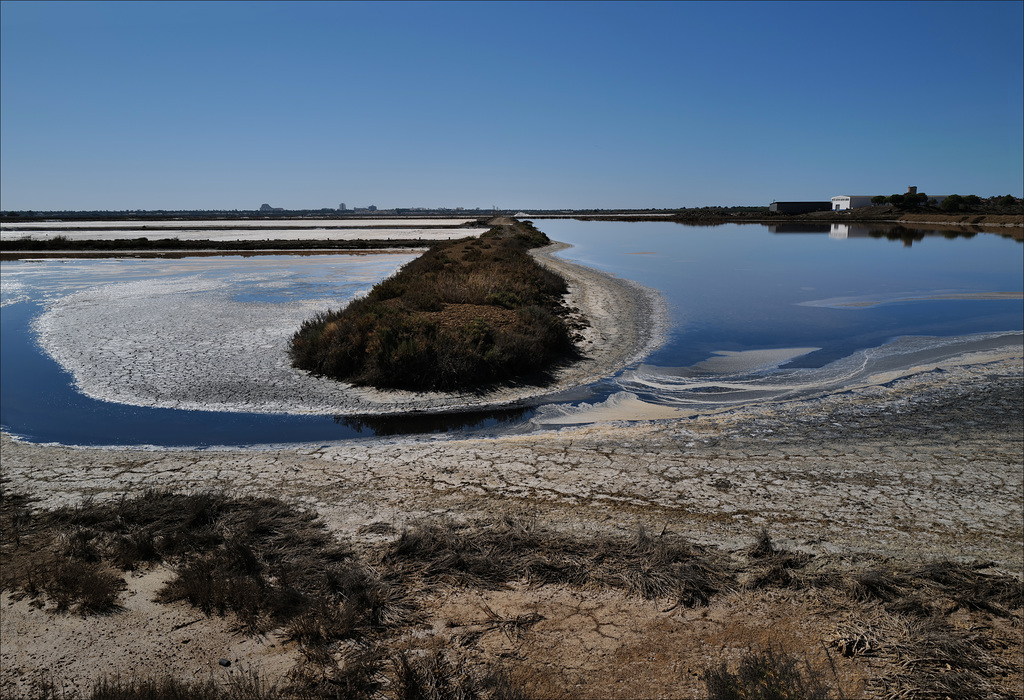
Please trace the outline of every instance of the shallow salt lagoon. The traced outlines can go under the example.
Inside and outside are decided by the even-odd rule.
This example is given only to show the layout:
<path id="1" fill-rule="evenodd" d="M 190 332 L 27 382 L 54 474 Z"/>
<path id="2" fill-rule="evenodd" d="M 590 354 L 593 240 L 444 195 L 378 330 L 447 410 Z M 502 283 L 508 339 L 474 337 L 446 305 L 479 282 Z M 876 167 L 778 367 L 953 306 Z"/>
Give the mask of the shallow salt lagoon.
<path id="1" fill-rule="evenodd" d="M 538 220 L 537 225 L 553 239 L 574 245 L 561 256 L 644 284 L 662 292 L 671 306 L 668 342 L 642 361 L 596 384 L 538 401 L 532 408 L 458 416 L 378 418 L 334 417 L 337 385 L 302 376 L 288 367 L 285 349 L 294 327 L 320 309 L 342 305 L 413 257 L 411 253 L 355 255 L 19 261 L 2 263 L 2 426 L 7 432 L 33 441 L 88 445 L 207 446 L 331 441 L 391 433 L 525 430 L 598 420 L 689 415 L 752 402 L 814 395 L 940 358 L 1021 342 L 1023 270 L 1020 244 L 988 233 L 966 238 L 918 231 L 896 240 L 854 227 L 788 233 L 760 225 L 693 227 L 674 224 Z M 309 402 L 308 416 L 274 412 L 274 391 L 294 393 L 296 385 Z M 156 399 L 175 408 L 151 408 Z M 187 399 L 198 394 L 204 401 L 194 406 Z M 87 385 L 92 398 L 75 389 Z"/>
<path id="2" fill-rule="evenodd" d="M 72 240 L 134 241 L 142 237 L 152 240 L 171 239 L 182 241 L 207 240 L 225 242 L 252 241 L 275 241 L 406 240 L 434 242 L 469 236 L 477 236 L 488 230 L 484 228 L 396 228 L 374 227 L 365 228 L 337 227 L 316 228 L 222 228 L 199 228 L 187 231 L 165 230 L 114 229 L 98 231 L 79 229 L 71 231 L 64 229 L 21 231 L 5 231 L 0 234 L 0 242 L 13 241 L 27 237 L 39 241 L 61 238 Z"/>
<path id="3" fill-rule="evenodd" d="M 661 291 L 670 302 L 670 338 L 641 364 L 617 375 L 614 390 L 600 403 L 544 408 L 539 421 L 567 424 L 605 417 L 622 417 L 622 411 L 608 410 L 622 402 L 634 416 L 664 417 L 710 411 L 759 401 L 795 398 L 867 381 L 869 377 L 969 352 L 979 352 L 1020 343 L 1024 317 L 1024 261 L 1021 243 L 998 235 L 840 225 L 723 225 L 711 227 L 659 223 L 538 221 L 549 237 L 574 245 L 562 255 L 574 261 L 632 279 Z M 650 410 L 644 403 L 675 410 Z"/>

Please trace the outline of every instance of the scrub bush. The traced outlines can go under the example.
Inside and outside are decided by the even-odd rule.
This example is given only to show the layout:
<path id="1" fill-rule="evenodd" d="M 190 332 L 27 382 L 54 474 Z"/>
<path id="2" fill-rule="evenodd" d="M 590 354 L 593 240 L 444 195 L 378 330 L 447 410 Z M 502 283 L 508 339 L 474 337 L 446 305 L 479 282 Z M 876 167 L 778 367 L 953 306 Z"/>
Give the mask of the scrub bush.
<path id="1" fill-rule="evenodd" d="M 567 289 L 564 279 L 535 262 L 527 251 L 550 242 L 545 235 L 526 222 L 492 228 L 481 237 L 441 243 L 340 311 L 325 311 L 304 322 L 292 340 L 290 351 L 293 366 L 320 376 L 381 388 L 445 391 L 475 389 L 495 383 L 528 377 L 574 355 L 573 332 L 564 317 L 568 310 L 561 300 Z"/>
<path id="2" fill-rule="evenodd" d="M 708 697 L 713 700 L 827 700 L 841 696 L 833 688 L 822 673 L 802 663 L 795 657 L 781 649 L 769 646 L 766 650 L 751 650 L 743 656 L 736 671 L 732 673 L 724 663 L 717 668 L 706 668 L 703 675 Z"/>

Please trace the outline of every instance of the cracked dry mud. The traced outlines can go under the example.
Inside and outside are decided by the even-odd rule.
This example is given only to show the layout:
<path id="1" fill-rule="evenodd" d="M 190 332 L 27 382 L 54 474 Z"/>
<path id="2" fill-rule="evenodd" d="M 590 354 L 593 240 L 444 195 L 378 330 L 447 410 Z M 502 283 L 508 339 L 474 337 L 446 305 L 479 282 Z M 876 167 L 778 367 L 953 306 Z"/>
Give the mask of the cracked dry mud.
<path id="1" fill-rule="evenodd" d="M 386 537 L 358 529 L 369 523 L 403 524 L 424 516 L 444 515 L 458 519 L 492 518 L 508 511 L 532 514 L 550 526 L 584 536 L 589 532 L 628 534 L 640 524 L 655 532 L 664 528 L 732 554 L 744 549 L 761 526 L 787 548 L 811 553 L 830 566 L 849 567 L 879 556 L 910 564 L 937 559 L 993 562 L 996 570 L 1020 576 L 1024 566 L 1022 515 L 1024 511 L 1022 362 L 1019 358 L 959 365 L 814 400 L 749 408 L 698 419 L 593 425 L 540 434 L 481 439 L 412 438 L 359 440 L 336 446 L 265 450 L 146 451 L 81 449 L 23 444 L 2 436 L 4 487 L 35 495 L 43 508 L 136 493 L 147 488 L 271 495 L 315 509 L 338 534 L 368 546 Z M 451 646 L 454 632 L 471 631 L 486 607 L 503 615 L 534 613 L 544 618 L 519 640 L 484 630 L 471 652 L 486 658 L 518 660 L 532 675 L 528 685 L 542 697 L 701 697 L 700 668 L 736 656 L 752 643 L 780 642 L 819 656 L 826 636 L 862 623 L 854 612 L 825 613 L 808 597 L 786 592 L 735 592 L 719 597 L 705 610 L 670 610 L 665 601 L 643 601 L 618 593 L 517 586 L 503 592 L 443 588 L 428 605 L 434 630 L 418 633 L 420 645 Z M 131 592 L 124 612 L 94 624 L 72 617 L 52 617 L 3 595 L 3 686 L 19 687 L 55 667 L 81 685 L 101 673 L 166 670 L 191 678 L 228 677 L 216 658 L 228 656 L 273 678 L 296 660 L 296 649 L 274 635 L 255 644 L 232 632 L 229 619 L 207 619 L 174 606 L 151 606 L 145 619 L 133 617 L 144 601 Z M 839 658 L 837 673 L 853 696 L 883 697 L 871 683 L 872 668 Z M 80 649 L 112 644 L 112 653 L 85 664 Z M 169 661 L 145 650 L 166 648 Z M 191 635 L 174 627 L 191 619 Z"/>
<path id="2" fill-rule="evenodd" d="M 357 440 L 339 445 L 260 450 L 102 450 L 21 444 L 3 435 L 3 474 L 8 488 L 33 494 L 44 508 L 74 503 L 84 497 L 110 498 L 156 487 L 191 490 L 220 489 L 249 494 L 271 494 L 315 508 L 333 528 L 348 535 L 368 522 L 385 521 L 399 527 L 410 519 L 443 513 L 460 517 L 523 508 L 570 528 L 630 529 L 636 522 L 669 526 L 696 539 L 715 543 L 738 542 L 760 526 L 815 552 L 868 552 L 898 556 L 983 557 L 1015 571 L 1022 570 L 1022 400 L 1020 361 L 1014 360 L 913 375 L 886 387 L 869 387 L 815 400 L 752 408 L 688 420 L 593 425 L 540 434 L 481 439 L 411 438 Z"/>

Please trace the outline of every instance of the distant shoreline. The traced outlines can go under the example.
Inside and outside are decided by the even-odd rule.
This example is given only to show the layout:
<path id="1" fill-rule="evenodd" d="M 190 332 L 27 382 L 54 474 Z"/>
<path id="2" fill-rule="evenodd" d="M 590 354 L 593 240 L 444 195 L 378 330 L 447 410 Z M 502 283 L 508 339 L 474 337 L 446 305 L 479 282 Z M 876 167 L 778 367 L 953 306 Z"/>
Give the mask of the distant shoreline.
<path id="1" fill-rule="evenodd" d="M 203 230 L 199 223 L 216 224 L 218 228 L 235 229 L 259 228 L 269 226 L 284 230 L 301 230 L 316 227 L 344 229 L 360 222 L 378 228 L 405 227 L 416 221 L 416 228 L 450 228 L 446 221 L 458 220 L 461 227 L 485 227 L 496 218 L 527 219 L 610 219 L 622 221 L 674 221 L 682 223 L 729 222 L 769 223 L 782 221 L 801 222 L 920 224 L 924 223 L 963 226 L 1001 226 L 1024 227 L 1024 213 L 989 207 L 985 211 L 945 212 L 938 210 L 913 211 L 888 205 L 874 205 L 855 209 L 789 214 L 771 212 L 765 207 L 710 207 L 652 210 L 543 210 L 495 213 L 483 216 L 480 212 L 411 215 L 386 213 L 290 212 L 268 216 L 253 212 L 141 212 L 126 214 L 118 212 L 40 212 L 29 216 L 15 215 L 8 212 L 0 216 L 0 224 L 4 230 L 29 232 L 47 223 L 79 224 L 92 230 L 136 230 L 152 233 L 160 230 L 151 226 L 155 223 L 173 221 L 177 230 Z M 112 226 L 88 226 L 95 222 L 124 223 Z M 393 227 L 384 222 L 395 222 Z"/>
<path id="2" fill-rule="evenodd" d="M 145 233 L 148 237 L 116 239 L 55 237 L 46 239 L 30 239 L 33 228 L 18 228 L 16 222 L 4 221 L 4 231 L 24 233 L 24 237 L 0 241 L 0 260 L 60 257 L 138 257 L 204 255 L 328 254 L 338 252 L 383 252 L 389 249 L 423 249 L 440 240 L 435 237 L 330 239 L 322 236 L 299 239 L 232 240 L 160 238 L 161 228 L 147 228 L 140 220 L 125 218 L 125 227 L 89 227 L 84 219 L 82 229 L 68 228 L 68 233 L 97 232 L 127 230 Z M 589 221 L 646 222 L 670 222 L 684 225 L 759 224 L 801 224 L 812 225 L 835 224 L 992 233 L 1024 242 L 1024 215 L 963 214 L 909 213 L 894 217 L 890 207 L 868 207 L 867 211 L 855 210 L 794 215 L 767 215 L 744 211 L 725 216 L 708 209 L 663 214 L 621 213 L 582 214 L 543 214 L 516 217 L 520 219 L 571 219 Z M 467 236 L 476 235 L 477 228 L 497 219 L 477 219 L 469 222 L 458 216 L 461 223 L 455 226 L 418 224 L 417 229 L 447 230 L 457 237 L 463 228 Z M 237 231 L 262 230 L 268 222 L 264 219 L 236 220 L 223 228 Z M 346 229 L 344 220 L 320 220 L 324 229 L 342 234 Z M 371 228 L 384 232 L 401 225 L 390 226 L 381 222 L 389 220 L 401 222 L 403 218 L 381 217 Z M 309 226 L 290 226 L 284 224 L 274 227 L 282 230 L 317 231 Z M 183 222 L 180 230 L 202 231 Z"/>
<path id="3" fill-rule="evenodd" d="M 928 213 L 895 215 L 891 211 L 882 214 L 857 213 L 856 209 L 839 212 L 821 212 L 795 215 L 752 213 L 740 213 L 729 215 L 707 213 L 699 210 L 695 213 L 666 216 L 640 215 L 588 215 L 538 216 L 530 218 L 567 218 L 583 220 L 607 220 L 633 222 L 650 221 L 698 225 L 718 225 L 727 223 L 768 225 L 785 223 L 808 224 L 847 224 L 903 226 L 910 228 L 920 228 L 960 230 L 966 227 L 976 228 L 980 231 L 987 228 L 1024 228 L 1024 215 L 961 214 L 949 215 Z M 1019 239 L 1024 238 L 1024 232 L 991 231 Z"/>

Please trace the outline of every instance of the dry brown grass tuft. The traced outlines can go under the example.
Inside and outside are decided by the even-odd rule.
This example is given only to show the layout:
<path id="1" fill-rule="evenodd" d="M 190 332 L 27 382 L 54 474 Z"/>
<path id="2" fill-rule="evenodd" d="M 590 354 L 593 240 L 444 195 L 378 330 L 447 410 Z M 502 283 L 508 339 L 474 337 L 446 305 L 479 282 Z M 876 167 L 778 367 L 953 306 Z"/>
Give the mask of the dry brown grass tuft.
<path id="1" fill-rule="evenodd" d="M 285 687 L 255 682 L 222 688 L 166 679 L 106 680 L 91 698 L 203 698 L 470 698 L 508 700 L 526 697 L 509 677 L 542 679 L 532 686 L 571 696 L 576 680 L 551 668 L 532 667 L 518 653 L 552 631 L 551 607 L 490 605 L 483 591 L 528 592 L 550 602 L 543 586 L 587 599 L 589 590 L 620 591 L 634 599 L 671 601 L 653 612 L 669 630 L 685 617 L 687 638 L 664 636 L 661 642 L 691 644 L 690 634 L 722 611 L 727 592 L 764 601 L 803 598 L 805 606 L 839 625 L 820 637 L 842 665 L 869 664 L 873 698 L 1004 697 L 1019 675 L 1022 581 L 979 564 L 938 561 L 909 568 L 881 559 L 850 569 L 787 551 L 762 530 L 749 548 L 729 557 L 663 529 L 658 535 L 640 527 L 630 537 L 572 536 L 530 518 L 510 514 L 461 524 L 445 519 L 418 521 L 384 542 L 392 527 L 378 522 L 365 527 L 364 555 L 332 537 L 316 516 L 272 499 L 233 498 L 217 493 L 179 494 L 160 492 L 46 512 L 33 511 L 30 499 L 1 492 L 0 584 L 55 611 L 73 610 L 82 614 L 115 610 L 123 580 L 118 572 L 161 562 L 177 572 L 162 593 L 162 600 L 184 600 L 210 615 L 231 615 L 250 634 L 282 629 L 303 655 Z M 742 636 L 732 649 L 753 647 L 740 663 L 722 646 L 715 646 L 703 679 L 713 697 L 832 698 L 839 692 L 799 658 L 764 644 L 766 637 Z M 441 620 L 425 618 L 440 583 L 471 590 L 479 633 L 419 624 Z M 629 670 L 670 658 L 660 647 L 631 660 Z M 35 697 L 57 700 L 59 690 L 41 688 Z M 515 658 L 516 667 L 496 666 L 495 658 Z M 768 688 L 776 695 L 753 695 L 753 686 Z M 508 649 L 510 656 L 487 655 L 495 648 Z M 801 655 L 817 649 L 801 642 Z M 700 611 L 676 609 L 709 605 Z"/>
<path id="2" fill-rule="evenodd" d="M 887 698 L 955 698 L 967 700 L 1014 697 L 1007 684 L 1007 674 L 1013 670 L 1005 658 L 999 658 L 991 652 L 998 646 L 998 640 L 978 629 L 963 628 L 942 617 L 907 617 L 883 612 L 849 626 L 831 645 L 845 656 L 869 657 L 877 671 L 869 683 L 877 695 Z"/>
<path id="3" fill-rule="evenodd" d="M 516 580 L 525 580 L 535 585 L 554 584 L 618 588 L 647 599 L 668 597 L 674 599 L 675 604 L 689 607 L 706 604 L 712 596 L 733 585 L 733 577 L 724 560 L 666 531 L 654 538 L 641 528 L 631 540 L 600 536 L 579 539 L 548 530 L 528 519 L 507 515 L 497 522 L 458 525 L 449 520 L 424 521 L 407 528 L 381 559 L 381 567 L 416 575 L 430 581 L 494 589 Z"/>
<path id="4" fill-rule="evenodd" d="M 454 660 L 438 651 L 415 657 L 401 652 L 393 658 L 394 673 L 393 696 L 398 700 L 527 700 L 527 696 L 509 681 L 507 675 L 500 669 L 490 669 L 482 676 L 475 674 L 467 668 L 462 658 L 455 655 Z"/>
<path id="5" fill-rule="evenodd" d="M 839 699 L 843 697 L 824 674 L 795 656 L 776 646 L 770 645 L 763 649 L 748 650 L 741 658 L 735 671 L 730 671 L 727 664 L 721 663 L 718 667 L 705 669 L 702 675 L 709 700 L 826 700 Z"/>
<path id="6" fill-rule="evenodd" d="M 812 559 L 809 555 L 787 551 L 774 543 L 767 530 L 761 529 L 755 536 L 753 545 L 746 550 L 746 558 L 752 562 L 746 584 L 752 588 L 795 587 L 800 585 L 800 580 L 796 570 L 803 568 Z"/>

